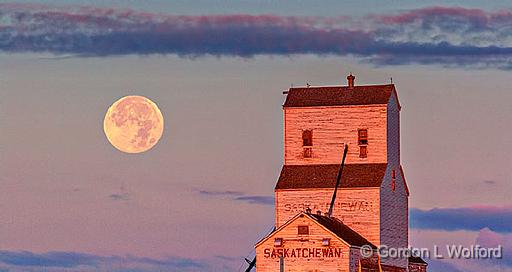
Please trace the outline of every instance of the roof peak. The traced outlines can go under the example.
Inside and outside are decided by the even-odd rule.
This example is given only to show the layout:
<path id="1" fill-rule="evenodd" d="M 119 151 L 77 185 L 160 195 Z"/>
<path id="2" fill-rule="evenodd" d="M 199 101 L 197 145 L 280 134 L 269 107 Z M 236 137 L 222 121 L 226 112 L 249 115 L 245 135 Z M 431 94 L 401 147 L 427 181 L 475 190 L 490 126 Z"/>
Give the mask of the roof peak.
<path id="1" fill-rule="evenodd" d="M 302 212 L 301 214 L 308 216 L 315 221 L 326 228 L 340 238 L 351 245 L 356 246 L 370 245 L 373 249 L 377 247 L 374 245 L 361 235 L 350 227 L 342 222 L 339 218 L 333 217 L 328 216 Z"/>
<path id="2" fill-rule="evenodd" d="M 362 85 L 350 87 L 346 86 L 326 86 L 293 87 L 288 90 L 284 107 L 300 107 L 323 106 L 375 105 L 387 105 L 393 92 L 395 92 L 395 88 L 394 84 L 385 84 L 381 85 Z"/>
<path id="3" fill-rule="evenodd" d="M 294 86 L 289 88 L 289 90 L 296 89 L 306 89 L 325 88 L 344 88 L 348 89 L 349 86 L 339 85 L 305 85 L 303 86 Z M 370 84 L 353 86 L 353 88 L 376 87 L 380 87 L 393 86 L 396 84 L 390 83 L 387 84 Z"/>
<path id="4" fill-rule="evenodd" d="M 256 248 L 271 237 L 275 235 L 293 222 L 299 218 L 304 217 L 308 218 L 324 228 L 326 230 L 330 232 L 340 239 L 347 243 L 350 246 L 355 246 L 360 247 L 366 245 L 376 248 L 376 246 L 374 245 L 361 235 L 357 232 L 348 226 L 343 223 L 340 219 L 333 217 L 328 217 L 321 215 L 316 215 L 302 211 L 298 213 L 281 226 L 274 230 L 265 237 L 256 243 Z"/>

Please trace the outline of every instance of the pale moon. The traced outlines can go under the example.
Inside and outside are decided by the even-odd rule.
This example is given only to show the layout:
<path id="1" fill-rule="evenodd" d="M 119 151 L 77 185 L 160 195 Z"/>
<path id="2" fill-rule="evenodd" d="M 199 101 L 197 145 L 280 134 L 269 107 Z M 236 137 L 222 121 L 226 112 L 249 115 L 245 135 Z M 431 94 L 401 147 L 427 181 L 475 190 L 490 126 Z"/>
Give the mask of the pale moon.
<path id="1" fill-rule="evenodd" d="M 104 131 L 107 138 L 112 145 L 119 150 L 128 153 L 140 153 L 149 150 L 158 142 L 162 135 L 164 126 L 164 122 L 163 117 L 159 109 L 155 103 L 147 98 L 142 96 L 127 96 L 118 100 L 109 107 L 104 119 Z"/>

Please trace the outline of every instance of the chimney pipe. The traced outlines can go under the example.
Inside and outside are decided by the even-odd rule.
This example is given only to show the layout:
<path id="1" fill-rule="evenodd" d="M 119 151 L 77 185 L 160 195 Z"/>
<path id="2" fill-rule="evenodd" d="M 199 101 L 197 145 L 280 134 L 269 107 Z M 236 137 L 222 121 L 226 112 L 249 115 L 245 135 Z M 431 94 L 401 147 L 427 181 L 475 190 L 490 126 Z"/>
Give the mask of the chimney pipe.
<path id="1" fill-rule="evenodd" d="M 354 87 L 355 76 L 351 75 L 353 74 L 351 73 L 347 76 L 348 86 L 349 87 Z"/>

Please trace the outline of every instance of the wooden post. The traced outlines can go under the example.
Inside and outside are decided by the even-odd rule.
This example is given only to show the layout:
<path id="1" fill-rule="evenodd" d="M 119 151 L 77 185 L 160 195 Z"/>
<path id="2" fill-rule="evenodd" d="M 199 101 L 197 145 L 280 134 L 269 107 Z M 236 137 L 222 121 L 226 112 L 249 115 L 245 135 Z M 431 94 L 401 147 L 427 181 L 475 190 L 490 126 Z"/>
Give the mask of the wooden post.
<path id="1" fill-rule="evenodd" d="M 284 272 L 284 258 L 281 254 L 280 259 L 280 272 Z"/>
<path id="2" fill-rule="evenodd" d="M 250 261 L 247 259 L 245 259 L 246 261 L 249 265 L 247 269 L 246 268 L 245 272 L 249 272 L 253 269 L 256 264 L 256 255 L 252 261 Z"/>
<path id="3" fill-rule="evenodd" d="M 333 208 L 335 203 L 338 187 L 340 183 L 343 170 L 347 153 L 348 149 L 348 145 L 346 143 L 345 145 L 341 165 L 339 171 L 337 175 L 335 188 L 329 208 L 328 212 L 328 216 L 330 217 L 332 216 Z"/>

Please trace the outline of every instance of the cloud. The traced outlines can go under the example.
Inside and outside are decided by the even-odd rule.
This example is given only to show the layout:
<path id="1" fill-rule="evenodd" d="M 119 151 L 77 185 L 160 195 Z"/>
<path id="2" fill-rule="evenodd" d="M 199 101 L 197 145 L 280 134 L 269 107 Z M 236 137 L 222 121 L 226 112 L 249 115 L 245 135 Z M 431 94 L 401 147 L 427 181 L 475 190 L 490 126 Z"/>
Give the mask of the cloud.
<path id="1" fill-rule="evenodd" d="M 132 199 L 133 195 L 133 194 L 129 192 L 129 191 L 123 183 L 117 191 L 118 192 L 114 192 L 109 195 L 108 198 L 114 201 L 128 201 Z"/>
<path id="2" fill-rule="evenodd" d="M 501 207 L 493 206 L 478 206 L 476 207 L 448 208 L 437 208 L 429 210 L 423 210 L 414 208 L 410 210 L 411 227 L 417 229 L 424 229 L 439 230 L 454 231 L 459 230 L 478 231 L 482 229 L 487 228 L 500 233 L 512 233 L 512 206 L 505 206 Z"/>
<path id="3" fill-rule="evenodd" d="M 488 228 L 484 228 L 478 232 L 476 238 L 470 242 L 470 245 L 477 245 L 481 248 L 495 248 L 501 245 L 502 249 L 502 258 L 489 258 L 451 259 L 446 259 L 442 260 L 436 259 L 428 259 L 429 267 L 429 271 L 435 272 L 440 271 L 474 271 L 483 272 L 504 271 L 512 272 L 512 234 L 506 234 L 494 232 Z"/>
<path id="4" fill-rule="evenodd" d="M 242 256 L 231 256 L 219 255 L 214 256 L 214 257 L 224 261 L 233 262 L 239 262 L 244 259 Z"/>
<path id="5" fill-rule="evenodd" d="M 109 198 L 116 201 L 126 201 L 130 200 L 130 195 L 126 193 L 116 193 L 109 195 Z"/>
<path id="6" fill-rule="evenodd" d="M 456 266 L 448 262 L 436 259 L 427 259 L 428 267 L 428 271 L 433 272 L 463 272 L 463 270 L 458 269 Z"/>
<path id="7" fill-rule="evenodd" d="M 502 246 L 503 250 L 503 258 L 499 259 L 489 260 L 492 264 L 500 266 L 501 265 L 512 267 L 512 234 L 504 234 L 498 233 L 493 231 L 488 228 L 483 228 L 485 229 L 480 230 L 476 239 L 476 244 L 480 245 L 483 247 L 488 247 L 492 248 L 493 247 Z"/>
<path id="8" fill-rule="evenodd" d="M 132 10 L 85 7 L 32 5 L 28 4 L 0 4 L 0 50 L 6 52 L 48 52 L 60 55 L 72 54 L 78 56 L 105 56 L 135 54 L 173 54 L 189 57 L 198 57 L 207 55 L 249 57 L 260 55 L 290 55 L 303 54 L 355 56 L 366 62 L 378 65 L 433 64 L 451 67 L 491 68 L 512 69 L 512 12 L 508 10 L 494 12 L 453 7 L 433 7 L 410 10 L 392 14 L 376 14 L 360 17 L 311 17 L 260 15 L 229 15 L 183 16 L 156 13 L 140 12 Z"/>
<path id="9" fill-rule="evenodd" d="M 11 265 L 20 266 L 30 266 L 53 267 L 74 267 L 82 265 L 91 266 L 95 265 L 99 259 L 96 256 L 92 255 L 70 252 L 53 252 L 38 254 L 26 251 L 15 252 L 7 251 L 0 251 L 0 262 Z"/>
<path id="10" fill-rule="evenodd" d="M 274 197 L 270 196 L 239 196 L 241 197 L 236 197 L 235 200 L 239 201 L 243 201 L 252 204 L 272 205 L 274 205 Z"/>
<path id="11" fill-rule="evenodd" d="M 201 190 L 197 190 L 199 194 L 207 196 L 238 196 L 243 195 L 243 193 L 236 191 L 215 191 Z"/>
<path id="12" fill-rule="evenodd" d="M 236 191 L 218 191 L 200 190 L 196 190 L 199 194 L 204 196 L 211 197 L 216 197 L 227 198 L 231 200 L 236 201 L 245 202 L 251 204 L 270 205 L 274 205 L 274 197 L 272 196 L 250 195 L 248 195 L 242 192 Z"/>
<path id="13" fill-rule="evenodd" d="M 162 259 L 156 259 L 144 257 L 130 256 L 102 256 L 90 254 L 73 252 L 58 252 L 36 253 L 25 251 L 0 251 L 0 269 L 8 269 L 8 271 L 108 271 L 204 271 L 207 265 L 203 261 L 185 258 L 175 257 L 170 257 Z"/>

